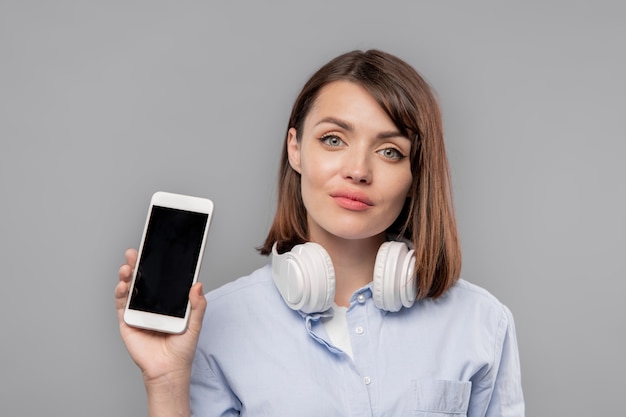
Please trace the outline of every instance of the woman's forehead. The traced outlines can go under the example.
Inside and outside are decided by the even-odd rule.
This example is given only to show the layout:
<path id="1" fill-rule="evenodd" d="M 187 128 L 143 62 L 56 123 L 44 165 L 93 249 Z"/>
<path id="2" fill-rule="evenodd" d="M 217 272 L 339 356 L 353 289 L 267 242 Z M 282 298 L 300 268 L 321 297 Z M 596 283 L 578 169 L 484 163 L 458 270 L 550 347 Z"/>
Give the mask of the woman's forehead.
<path id="1" fill-rule="evenodd" d="M 347 130 L 354 128 L 357 123 L 375 122 L 383 130 L 395 130 L 395 124 L 380 105 L 373 95 L 361 85 L 348 81 L 335 81 L 324 86 L 319 92 L 305 117 L 305 124 L 307 128 L 326 123 L 335 124 Z"/>

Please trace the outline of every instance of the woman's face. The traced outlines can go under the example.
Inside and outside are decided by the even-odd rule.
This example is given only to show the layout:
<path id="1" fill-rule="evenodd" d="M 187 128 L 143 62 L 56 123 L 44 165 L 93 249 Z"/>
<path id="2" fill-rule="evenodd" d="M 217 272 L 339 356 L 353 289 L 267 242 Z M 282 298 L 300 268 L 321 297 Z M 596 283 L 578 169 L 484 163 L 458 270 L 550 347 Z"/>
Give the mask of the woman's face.
<path id="1" fill-rule="evenodd" d="M 301 191 L 308 218 L 309 239 L 318 242 L 333 236 L 345 239 L 365 239 L 373 237 L 379 238 L 398 216 L 402 209 L 412 182 L 410 159 L 411 141 L 400 133 L 392 121 L 369 93 L 359 85 L 345 81 L 338 81 L 329 84 L 322 89 L 305 119 L 298 142 L 295 128 L 290 129 L 288 137 L 289 160 L 292 168 L 301 174 Z"/>

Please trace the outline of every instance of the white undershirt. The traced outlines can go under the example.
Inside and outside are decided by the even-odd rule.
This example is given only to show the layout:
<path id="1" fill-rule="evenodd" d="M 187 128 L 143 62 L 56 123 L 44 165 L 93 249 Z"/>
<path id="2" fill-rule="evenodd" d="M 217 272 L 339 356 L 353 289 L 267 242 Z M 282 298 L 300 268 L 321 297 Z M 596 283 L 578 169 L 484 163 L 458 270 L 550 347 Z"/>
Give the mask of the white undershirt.
<path id="1" fill-rule="evenodd" d="M 347 321 L 346 317 L 347 307 L 344 307 L 333 304 L 333 309 L 334 313 L 332 317 L 323 318 L 322 321 L 324 328 L 329 337 L 331 343 L 353 359 L 353 355 Z"/>

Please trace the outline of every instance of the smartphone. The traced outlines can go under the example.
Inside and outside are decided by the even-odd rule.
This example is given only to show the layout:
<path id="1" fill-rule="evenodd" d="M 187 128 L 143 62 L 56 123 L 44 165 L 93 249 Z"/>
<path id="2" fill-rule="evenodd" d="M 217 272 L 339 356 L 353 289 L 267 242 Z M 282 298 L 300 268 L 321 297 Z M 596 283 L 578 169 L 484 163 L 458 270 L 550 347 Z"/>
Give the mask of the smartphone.
<path id="1" fill-rule="evenodd" d="M 138 252 L 138 260 L 134 270 L 123 320 L 131 326 L 168 333 L 179 334 L 186 331 L 190 312 L 189 291 L 198 278 L 208 232 L 213 213 L 213 203 L 209 199 L 163 192 L 156 192 L 151 199 L 145 225 Z"/>

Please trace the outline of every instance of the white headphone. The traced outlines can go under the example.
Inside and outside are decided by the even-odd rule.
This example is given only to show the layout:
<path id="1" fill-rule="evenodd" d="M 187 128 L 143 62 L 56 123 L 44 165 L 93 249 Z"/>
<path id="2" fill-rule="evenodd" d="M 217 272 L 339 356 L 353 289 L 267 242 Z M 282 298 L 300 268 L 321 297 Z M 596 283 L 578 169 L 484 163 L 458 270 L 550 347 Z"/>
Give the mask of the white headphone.
<path id="1" fill-rule="evenodd" d="M 294 310 L 298 310 L 306 314 L 326 311 L 333 305 L 335 290 L 335 272 L 330 257 L 323 247 L 316 243 L 309 242 L 292 247 L 292 251 L 278 254 L 275 243 L 272 250 L 272 271 L 275 284 L 288 306 Z M 404 307 L 411 307 L 416 299 L 415 266 L 415 252 L 402 242 L 388 241 L 381 245 L 376 256 L 373 278 L 373 301 L 378 308 L 387 311 L 397 311 Z"/>

